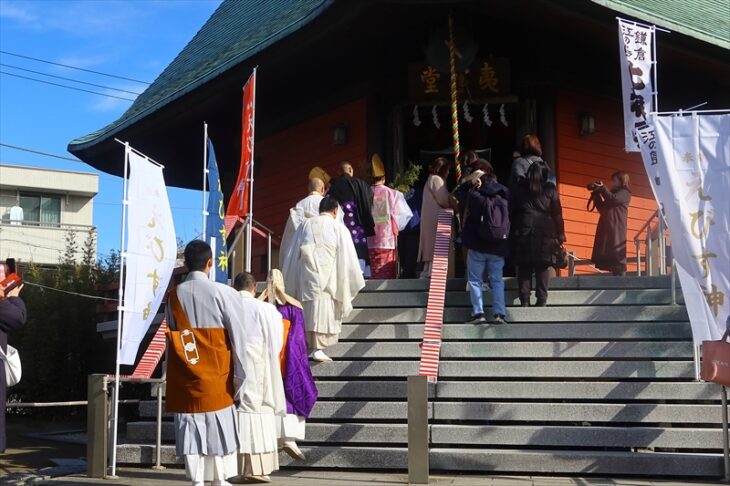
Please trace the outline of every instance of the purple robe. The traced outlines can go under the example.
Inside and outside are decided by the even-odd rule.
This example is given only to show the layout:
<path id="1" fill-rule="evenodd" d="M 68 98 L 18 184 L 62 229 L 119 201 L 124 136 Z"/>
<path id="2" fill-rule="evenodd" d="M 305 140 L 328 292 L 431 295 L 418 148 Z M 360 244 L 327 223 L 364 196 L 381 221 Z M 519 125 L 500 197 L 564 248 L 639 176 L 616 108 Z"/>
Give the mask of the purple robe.
<path id="1" fill-rule="evenodd" d="M 283 378 L 288 414 L 295 414 L 302 417 L 308 417 L 318 398 L 318 393 L 310 367 L 309 362 L 306 342 L 304 317 L 302 309 L 290 304 L 276 305 L 285 320 L 289 320 L 291 323 L 286 344 L 286 372 Z"/>

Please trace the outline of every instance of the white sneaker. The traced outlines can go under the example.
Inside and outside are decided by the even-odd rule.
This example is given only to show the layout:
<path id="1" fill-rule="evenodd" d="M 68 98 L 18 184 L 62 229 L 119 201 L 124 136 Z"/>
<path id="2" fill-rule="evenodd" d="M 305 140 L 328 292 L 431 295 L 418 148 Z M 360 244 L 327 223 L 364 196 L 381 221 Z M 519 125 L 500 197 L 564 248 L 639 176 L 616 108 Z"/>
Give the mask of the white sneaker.
<path id="1" fill-rule="evenodd" d="M 311 356 L 313 360 L 320 362 L 330 362 L 334 361 L 321 350 L 315 350 L 317 351 L 313 352 Z"/>
<path id="2" fill-rule="evenodd" d="M 295 441 L 285 441 L 283 445 L 283 450 L 292 458 L 296 460 L 302 461 L 306 461 L 306 458 L 298 446 Z"/>

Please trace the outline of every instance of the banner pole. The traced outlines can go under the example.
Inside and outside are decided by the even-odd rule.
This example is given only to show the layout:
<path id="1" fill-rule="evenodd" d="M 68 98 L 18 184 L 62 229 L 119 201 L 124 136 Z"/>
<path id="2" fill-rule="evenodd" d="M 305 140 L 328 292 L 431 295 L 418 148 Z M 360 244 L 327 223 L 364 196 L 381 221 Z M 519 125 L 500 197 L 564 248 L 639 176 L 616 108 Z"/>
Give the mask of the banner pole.
<path id="1" fill-rule="evenodd" d="M 251 138 L 251 159 L 249 179 L 249 213 L 248 224 L 246 228 L 246 234 L 245 271 L 250 272 L 252 260 L 252 241 L 253 209 L 254 176 L 255 160 L 255 131 L 256 109 L 256 96 L 257 74 L 257 67 L 254 67 L 253 74 L 253 99 L 252 103 L 253 107 Z"/>
<path id="2" fill-rule="evenodd" d="M 119 379 L 120 371 L 120 359 L 121 337 L 123 325 L 124 299 L 124 282 L 126 251 L 125 238 L 126 234 L 127 214 L 128 206 L 129 202 L 128 197 L 128 183 L 129 161 L 130 146 L 127 141 L 125 145 L 123 187 L 122 216 L 122 220 L 120 242 L 120 261 L 119 278 L 118 301 L 118 314 L 115 367 L 112 422 L 111 473 L 111 477 L 116 477 L 117 444 L 118 436 L 119 395 L 120 383 Z"/>
<path id="3" fill-rule="evenodd" d="M 207 149 L 208 141 L 208 127 L 207 122 L 204 122 L 204 140 L 203 155 L 203 172 L 202 195 L 202 235 L 201 239 L 205 242 L 206 234 L 206 226 L 208 214 L 206 204 L 206 196 L 207 176 L 209 172 L 208 167 L 208 153 Z"/>
<path id="4" fill-rule="evenodd" d="M 724 474 L 725 483 L 730 483 L 730 434 L 728 428 L 728 410 L 727 389 L 725 386 L 721 386 L 722 421 L 723 421 L 722 427 L 723 433 L 723 452 Z"/>
<path id="5" fill-rule="evenodd" d="M 216 237 L 211 236 L 208 242 L 211 248 L 211 252 L 213 256 L 213 265 L 210 271 L 209 280 L 215 282 L 216 280 L 216 275 L 217 271 L 216 264 L 216 254 L 217 250 L 216 246 Z M 205 241 L 205 236 L 203 236 L 203 241 Z"/>
<path id="6" fill-rule="evenodd" d="M 657 38 L 656 34 L 657 28 L 655 25 L 652 25 L 652 33 L 653 39 L 652 43 L 653 71 L 654 110 L 659 111 L 658 100 L 658 81 L 657 83 L 658 75 L 657 77 L 658 70 L 657 47 Z"/>

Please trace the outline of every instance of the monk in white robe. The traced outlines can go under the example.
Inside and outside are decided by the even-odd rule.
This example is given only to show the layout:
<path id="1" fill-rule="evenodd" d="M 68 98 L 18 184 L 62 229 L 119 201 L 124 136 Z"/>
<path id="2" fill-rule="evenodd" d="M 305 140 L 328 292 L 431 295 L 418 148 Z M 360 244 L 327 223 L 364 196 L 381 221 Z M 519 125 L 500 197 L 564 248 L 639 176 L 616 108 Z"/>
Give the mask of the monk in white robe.
<path id="1" fill-rule="evenodd" d="M 347 228 L 336 220 L 340 205 L 334 198 L 326 196 L 320 204 L 320 215 L 307 220 L 298 230 L 283 269 L 287 289 L 292 289 L 293 296 L 302 303 L 307 333 L 308 346 L 313 358 L 317 361 L 332 361 L 324 352 L 324 349 L 337 343 L 341 331 L 342 321 L 352 310 L 352 302 L 358 293 L 365 285 L 355 248 Z"/>
<path id="2" fill-rule="evenodd" d="M 282 266 L 286 255 L 290 247 L 293 236 L 297 229 L 306 219 L 319 215 L 319 205 L 324 196 L 325 188 L 324 182 L 318 178 L 311 178 L 308 185 L 309 193 L 306 197 L 299 201 L 294 207 L 290 209 L 289 215 L 281 241 L 279 257 L 279 265 Z"/>
<path id="3" fill-rule="evenodd" d="M 287 254 L 291 249 L 292 239 L 297 229 L 308 219 L 319 215 L 319 206 L 324 196 L 326 186 L 324 181 L 317 177 L 310 177 L 308 188 L 310 193 L 289 210 L 290 212 L 281 241 L 279 253 L 279 267 L 282 268 Z M 343 222 L 343 216 L 341 210 L 338 214 L 338 221 Z"/>
<path id="4" fill-rule="evenodd" d="M 244 330 L 246 337 L 245 355 L 241 356 L 247 371 L 246 379 L 239 394 L 238 420 L 240 445 L 239 452 L 239 463 L 241 475 L 246 479 L 262 482 L 270 482 L 269 474 L 279 468 L 278 453 L 278 425 L 282 417 L 286 417 L 286 402 L 279 358 L 284 339 L 281 315 L 272 304 L 258 300 L 254 297 L 256 283 L 255 278 L 250 273 L 242 272 L 234 278 L 234 286 L 239 293 L 243 308 L 243 319 L 239 324 Z"/>
<path id="5" fill-rule="evenodd" d="M 187 476 L 194 486 L 203 486 L 204 481 L 212 481 L 214 486 L 228 485 L 227 479 L 237 475 L 236 454 L 239 448 L 234 401 L 235 390 L 244 380 L 245 375 L 243 362 L 239 360 L 237 351 L 246 349 L 247 338 L 239 324 L 244 318 L 243 307 L 235 290 L 225 285 L 209 280 L 208 274 L 213 264 L 211 248 L 204 241 L 193 241 L 185 247 L 185 262 L 190 272 L 185 281 L 168 294 L 167 319 L 171 341 L 168 345 L 167 372 L 168 377 L 166 407 L 168 412 L 174 412 L 174 425 L 177 456 L 184 457 Z M 179 345 L 177 354 L 174 348 L 182 338 L 180 331 L 186 329 L 193 333 L 200 330 L 214 339 L 187 340 L 184 352 Z M 191 381 L 191 373 L 197 378 Z M 205 359 L 213 355 L 216 359 Z M 186 345 L 193 345 L 189 351 Z"/>

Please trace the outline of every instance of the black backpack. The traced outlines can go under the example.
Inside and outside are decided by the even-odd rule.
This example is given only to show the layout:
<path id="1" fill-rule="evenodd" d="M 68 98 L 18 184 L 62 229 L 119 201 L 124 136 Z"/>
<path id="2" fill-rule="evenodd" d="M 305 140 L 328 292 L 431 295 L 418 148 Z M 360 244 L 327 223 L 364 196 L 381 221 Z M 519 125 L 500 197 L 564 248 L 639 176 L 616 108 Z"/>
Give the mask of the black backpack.
<path id="1" fill-rule="evenodd" d="M 499 241 L 508 239 L 510 232 L 510 222 L 508 200 L 500 195 L 486 196 L 482 208 L 478 232 L 480 238 L 487 241 Z"/>

